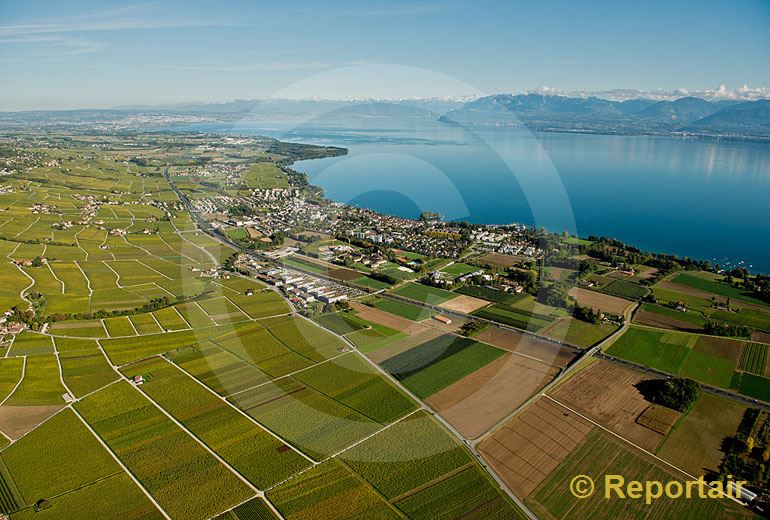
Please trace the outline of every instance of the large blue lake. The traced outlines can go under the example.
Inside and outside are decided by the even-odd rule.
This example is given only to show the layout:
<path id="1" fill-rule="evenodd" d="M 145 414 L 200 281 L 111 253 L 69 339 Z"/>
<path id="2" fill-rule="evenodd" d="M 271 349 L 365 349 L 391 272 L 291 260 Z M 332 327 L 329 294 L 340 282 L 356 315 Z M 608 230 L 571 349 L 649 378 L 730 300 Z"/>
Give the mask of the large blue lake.
<path id="1" fill-rule="evenodd" d="M 466 220 L 477 223 L 522 223 L 555 231 L 614 237 L 643 249 L 709 260 L 725 265 L 744 265 L 755 271 L 770 272 L 770 144 L 763 143 L 639 136 L 609 136 L 557 133 L 539 133 L 501 128 L 464 128 L 426 119 L 362 119 L 313 121 L 303 123 L 243 121 L 237 124 L 203 124 L 184 127 L 202 131 L 268 135 L 282 140 L 348 147 L 348 156 L 296 162 L 293 167 L 308 174 L 312 183 L 322 187 L 330 199 L 405 217 L 416 217 L 421 210 L 438 211 L 448 220 Z"/>

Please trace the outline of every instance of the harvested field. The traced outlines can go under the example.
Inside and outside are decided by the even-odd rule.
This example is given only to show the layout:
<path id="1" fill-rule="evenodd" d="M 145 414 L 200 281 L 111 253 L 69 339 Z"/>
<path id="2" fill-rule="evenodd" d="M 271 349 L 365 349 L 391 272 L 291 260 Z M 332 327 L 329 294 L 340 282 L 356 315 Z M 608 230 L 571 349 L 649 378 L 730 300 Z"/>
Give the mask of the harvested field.
<path id="1" fill-rule="evenodd" d="M 542 398 L 522 412 L 511 419 L 491 436 L 483 441 L 478 448 L 482 456 L 517 496 L 525 498 L 532 493 L 543 480 L 559 466 L 575 448 L 594 429 L 593 425 L 548 399 Z"/>
<path id="2" fill-rule="evenodd" d="M 559 370 L 545 363 L 514 354 L 507 353 L 494 361 L 449 386 L 427 399 L 427 403 L 435 409 L 467 438 L 477 438 L 504 418 L 555 377 Z"/>
<path id="3" fill-rule="evenodd" d="M 663 439 L 663 435 L 638 423 L 637 418 L 651 405 L 634 385 L 651 378 L 648 375 L 599 360 L 573 376 L 551 393 L 554 398 L 599 423 L 618 434 L 650 451 L 654 451 Z"/>
<path id="4" fill-rule="evenodd" d="M 757 342 L 766 343 L 770 344 L 770 333 L 755 331 L 752 335 L 752 341 Z"/>
<path id="5" fill-rule="evenodd" d="M 371 307 L 355 302 L 351 302 L 351 308 L 357 312 L 357 317 L 410 335 L 413 335 L 421 333 L 428 329 L 427 325 L 421 324 L 376 308 Z"/>
<path id="6" fill-rule="evenodd" d="M 742 341 L 726 338 L 710 336 L 699 336 L 693 348 L 694 352 L 698 352 L 702 354 L 721 358 L 732 362 L 737 365 L 740 362 L 746 343 Z"/>
<path id="7" fill-rule="evenodd" d="M 675 410 L 659 405 L 653 404 L 646 409 L 637 419 L 638 423 L 665 436 L 675 424 L 681 413 Z"/>
<path id="8" fill-rule="evenodd" d="M 440 307 L 445 308 L 450 310 L 467 314 L 491 304 L 488 301 L 470 296 L 464 295 L 460 295 L 440 305 Z"/>
<path id="9" fill-rule="evenodd" d="M 644 310 L 641 310 L 635 314 L 633 322 L 643 325 L 673 330 L 689 332 L 700 332 L 702 328 L 695 324 L 668 316 Z"/>
<path id="10" fill-rule="evenodd" d="M 47 419 L 63 408 L 63 405 L 21 406 L 16 406 L 4 405 L 0 407 L 0 430 L 11 438 L 16 439 L 31 431 Z"/>
<path id="11" fill-rule="evenodd" d="M 655 285 L 655 287 L 691 296 L 693 296 L 707 300 L 714 298 L 717 303 L 726 303 L 726 298 L 722 296 L 692 287 L 672 282 L 664 281 Z"/>
<path id="12" fill-rule="evenodd" d="M 556 366 L 565 366 L 571 362 L 575 356 L 570 349 L 563 348 L 556 344 L 538 339 L 532 336 L 494 326 L 490 326 L 474 337 L 479 340 L 516 353 L 536 358 L 546 363 Z"/>
<path id="13" fill-rule="evenodd" d="M 361 273 L 350 269 L 338 268 L 340 269 L 333 269 L 328 272 L 328 276 L 340 280 L 347 281 L 351 281 L 361 277 Z"/>
<path id="14" fill-rule="evenodd" d="M 574 297 L 579 305 L 612 314 L 618 315 L 622 315 L 625 310 L 632 303 L 622 298 L 582 288 L 574 287 L 568 291 L 569 295 Z"/>
<path id="15" fill-rule="evenodd" d="M 515 265 L 526 259 L 526 257 L 496 253 L 487 253 L 478 259 L 478 262 L 498 267 L 510 267 Z"/>

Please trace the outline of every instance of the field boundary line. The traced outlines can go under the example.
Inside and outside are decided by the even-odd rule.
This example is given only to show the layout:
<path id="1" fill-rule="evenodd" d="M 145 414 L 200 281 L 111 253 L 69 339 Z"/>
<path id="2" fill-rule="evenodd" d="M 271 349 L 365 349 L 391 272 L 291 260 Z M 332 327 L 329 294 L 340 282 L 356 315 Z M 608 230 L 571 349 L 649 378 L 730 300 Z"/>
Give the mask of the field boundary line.
<path id="1" fill-rule="evenodd" d="M 436 485 L 450 478 L 459 474 L 472 467 L 475 467 L 477 463 L 475 461 L 471 461 L 463 465 L 458 467 L 434 479 L 408 491 L 390 499 L 394 503 L 409 497 Z"/>
<path id="2" fill-rule="evenodd" d="M 399 517 L 405 519 L 409 519 L 406 515 L 378 489 L 364 478 L 342 458 L 338 458 L 339 463 L 347 469 L 352 475 L 352 476 L 377 496 Z"/>
<path id="3" fill-rule="evenodd" d="M 177 314 L 187 325 L 188 329 L 187 330 L 192 330 L 193 328 L 191 324 L 178 310 L 176 305 L 171 306 L 171 307 Z M 186 329 L 179 329 L 181 330 L 185 330 Z"/>
<path id="4" fill-rule="evenodd" d="M 70 406 L 74 413 L 103 447 L 129 476 L 140 489 L 156 507 L 166 520 L 173 520 L 166 512 L 129 469 L 125 465 L 109 446 L 106 443 L 95 431 L 74 407 Z"/>
<path id="5" fill-rule="evenodd" d="M 148 265 L 145 263 L 140 259 L 135 259 L 133 260 L 142 265 L 153 271 L 159 275 L 173 282 L 173 278 L 171 278 L 153 267 Z M 155 255 L 148 255 L 156 258 L 158 257 Z"/>
<path id="6" fill-rule="evenodd" d="M 175 248 L 168 243 L 163 236 L 159 231 L 156 235 L 157 236 L 167 245 L 171 250 L 177 253 L 181 256 L 189 260 L 198 266 L 199 262 L 192 258 L 186 255 L 181 251 Z"/>
<path id="7" fill-rule="evenodd" d="M 223 297 L 234 306 L 241 312 L 251 320 L 257 319 L 253 317 L 237 304 L 227 297 L 227 295 L 223 294 L 222 297 Z"/>
<path id="8" fill-rule="evenodd" d="M 508 486 L 496 472 L 487 464 L 476 449 L 476 444 L 470 441 L 464 436 L 450 423 L 425 402 L 419 398 L 410 390 L 378 364 L 359 351 L 355 345 L 348 339 L 299 314 L 299 316 L 340 339 L 347 344 L 367 363 L 379 374 L 418 404 L 418 408 L 426 411 L 445 428 L 472 454 L 483 469 L 497 484 L 501 492 L 507 495 L 522 513 L 531 520 L 538 520 L 538 518 Z"/>
<path id="9" fill-rule="evenodd" d="M 13 357 L 17 357 L 15 356 L 11 356 L 9 355 L 10 353 L 16 338 L 16 335 L 13 335 L 8 346 L 8 348 L 3 357 L 6 358 Z"/>
<path id="10" fill-rule="evenodd" d="M 30 224 L 24 229 L 22 230 L 13 237 L 14 239 L 18 238 L 21 234 L 27 231 L 40 221 L 40 217 L 38 216 L 35 221 Z"/>
<path id="11" fill-rule="evenodd" d="M 20 273 L 21 273 L 25 276 L 31 281 L 30 285 L 20 291 L 19 295 L 21 299 L 30 304 L 32 303 L 24 296 L 25 291 L 26 292 L 34 286 L 36 282 L 34 278 L 27 273 L 18 265 L 14 263 Z"/>
<path id="12" fill-rule="evenodd" d="M 8 394 L 4 397 L 2 401 L 0 401 L 0 406 L 3 406 L 7 400 L 11 397 L 16 390 L 24 379 L 24 377 L 27 373 L 27 356 L 21 356 L 22 361 L 21 364 L 21 375 L 16 383 Z M 11 359 L 10 357 L 5 359 Z"/>
<path id="13" fill-rule="evenodd" d="M 123 289 L 125 287 L 121 285 L 120 280 L 121 276 L 120 275 L 115 269 L 110 266 L 108 262 L 104 260 L 100 261 L 106 266 L 115 274 L 117 278 L 115 281 L 116 287 Z M 114 259 L 114 253 L 113 256 L 113 261 L 117 261 L 115 260 Z"/>
<path id="14" fill-rule="evenodd" d="M 50 262 L 46 262 L 46 266 L 56 281 L 57 280 L 61 285 L 61 294 L 65 294 L 66 290 L 65 283 L 60 279 L 58 277 L 52 268 Z"/>
<path id="15" fill-rule="evenodd" d="M 51 336 L 51 342 L 53 345 L 54 350 L 54 354 L 56 359 L 59 372 L 60 381 L 62 385 L 67 392 L 68 395 L 73 399 L 75 399 L 75 396 L 64 380 L 63 369 L 59 355 L 59 352 L 55 340 Z"/>
<path id="16" fill-rule="evenodd" d="M 61 406 L 61 408 L 42 421 L 30 430 L 26 432 L 22 435 L 12 441 L 11 445 L 17 442 L 31 433 L 52 419 L 57 415 L 70 407 L 69 403 Z M 10 445 L 3 448 L 0 452 L 1 452 L 11 446 Z"/>
<path id="17" fill-rule="evenodd" d="M 90 304 L 91 296 L 93 295 L 93 291 L 90 280 L 82 268 L 77 260 L 76 259 L 73 263 L 76 265 L 85 279 L 87 283 L 87 286 L 89 290 L 89 306 Z"/>
<path id="18" fill-rule="evenodd" d="M 543 397 L 552 401 L 556 404 L 587 421 L 604 431 L 619 439 L 627 444 L 669 467 L 677 471 L 691 480 L 697 480 L 695 477 L 682 469 L 640 446 L 628 440 L 586 416 L 565 405 L 547 394 L 543 394 Z M 738 500 L 724 493 L 721 494 L 725 497 L 744 507 L 746 506 Z"/>
<path id="19" fill-rule="evenodd" d="M 73 237 L 76 241 L 77 245 L 78 248 L 85 253 L 85 257 L 84 261 L 88 261 L 89 259 L 89 252 L 80 245 L 79 239 L 78 235 L 84 231 L 87 227 L 88 226 L 83 226 L 78 232 L 73 235 Z M 77 260 L 75 260 L 75 263 L 77 263 Z"/>
<path id="20" fill-rule="evenodd" d="M 121 373 L 122 378 L 127 382 L 148 401 L 179 428 L 203 448 L 249 488 L 258 496 L 263 492 L 255 486 L 238 471 L 234 468 L 187 427 L 168 412 L 148 394 L 136 385 L 133 384 Z"/>
<path id="21" fill-rule="evenodd" d="M 352 351 L 347 351 L 309 366 L 269 380 L 233 393 L 228 395 L 228 397 L 232 397 L 268 384 L 274 383 L 274 382 L 294 375 L 321 365 L 328 362 L 352 353 Z M 228 352 L 231 352 L 212 340 L 211 341 Z"/>
<path id="22" fill-rule="evenodd" d="M 132 329 L 134 330 L 135 336 L 140 336 L 140 335 L 133 322 L 130 318 L 130 316 L 125 316 L 131 326 Z M 129 337 L 131 336 L 127 336 L 125 337 Z"/>
<path id="23" fill-rule="evenodd" d="M 182 373 L 201 386 L 215 397 L 224 402 L 228 406 L 256 425 L 279 441 L 288 446 L 294 451 L 311 463 L 311 467 L 320 464 L 292 444 L 268 428 L 220 395 L 207 386 L 174 362 L 163 355 L 158 355 L 163 359 Z"/>
<path id="24" fill-rule="evenodd" d="M 172 220 L 172 224 L 176 231 L 176 233 L 181 239 L 199 249 L 207 254 L 215 266 L 219 264 L 219 260 L 209 251 L 203 247 L 195 243 L 184 236 L 184 232 L 178 229 L 176 225 Z"/>
<path id="25" fill-rule="evenodd" d="M 162 333 L 163 333 L 167 332 L 166 328 L 160 324 L 160 323 L 154 313 L 155 312 L 150 312 L 146 314 L 150 314 Z"/>

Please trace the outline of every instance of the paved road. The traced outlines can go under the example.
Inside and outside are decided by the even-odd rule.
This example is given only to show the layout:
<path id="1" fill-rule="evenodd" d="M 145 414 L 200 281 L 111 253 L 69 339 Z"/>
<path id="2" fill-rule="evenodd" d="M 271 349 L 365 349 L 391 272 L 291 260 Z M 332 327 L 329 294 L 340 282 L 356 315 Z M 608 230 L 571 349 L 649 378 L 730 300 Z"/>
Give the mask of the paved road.
<path id="1" fill-rule="evenodd" d="M 764 409 L 770 412 L 770 404 L 748 397 L 728 391 L 722 388 L 699 382 L 701 389 L 706 392 L 726 398 L 746 406 Z M 609 355 L 602 352 L 595 352 L 594 357 L 641 372 L 646 373 L 652 376 L 666 379 L 679 376 L 673 374 Z"/>

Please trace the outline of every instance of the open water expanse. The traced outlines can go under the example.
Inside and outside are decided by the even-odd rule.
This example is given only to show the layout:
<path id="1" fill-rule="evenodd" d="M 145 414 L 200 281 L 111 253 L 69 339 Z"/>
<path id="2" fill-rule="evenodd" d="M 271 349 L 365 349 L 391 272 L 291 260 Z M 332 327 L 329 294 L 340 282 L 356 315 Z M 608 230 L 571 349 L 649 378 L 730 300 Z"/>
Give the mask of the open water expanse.
<path id="1" fill-rule="evenodd" d="M 524 129 L 460 127 L 429 119 L 353 118 L 288 122 L 242 121 L 236 124 L 198 124 L 181 127 L 186 130 L 271 136 L 282 140 L 346 147 L 348 156 L 296 162 L 293 167 L 308 174 L 312 183 L 324 188 L 327 198 L 405 217 L 417 217 L 420 211 L 439 211 L 445 219 L 494 224 L 519 223 L 577 234 L 611 236 L 643 249 L 711 260 L 727 266 L 742 263 L 753 271 L 770 273 L 770 143 L 640 136 L 608 136 L 567 133 L 532 133 Z"/>

